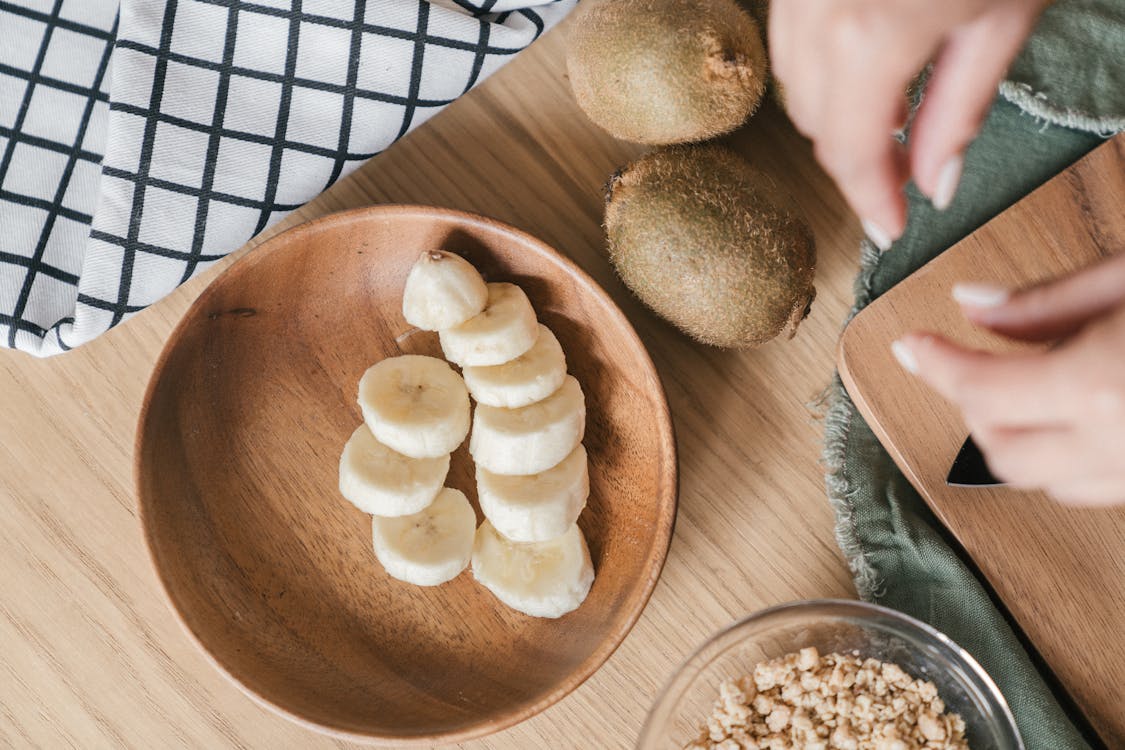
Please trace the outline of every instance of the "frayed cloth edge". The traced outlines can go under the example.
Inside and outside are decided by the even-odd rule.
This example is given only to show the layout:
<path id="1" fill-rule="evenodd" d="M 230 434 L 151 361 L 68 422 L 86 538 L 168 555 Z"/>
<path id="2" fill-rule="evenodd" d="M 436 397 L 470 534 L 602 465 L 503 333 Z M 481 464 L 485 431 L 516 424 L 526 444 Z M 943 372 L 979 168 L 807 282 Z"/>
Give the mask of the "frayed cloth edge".
<path id="1" fill-rule="evenodd" d="M 829 388 L 827 400 L 828 408 L 825 418 L 825 441 L 822 455 L 828 498 L 836 518 L 835 535 L 837 544 L 844 554 L 860 597 L 869 601 L 876 599 L 885 587 L 882 577 L 870 561 L 860 540 L 854 518 L 853 489 L 847 477 L 846 464 L 848 441 L 852 420 L 856 414 L 855 407 L 837 374 Z M 880 253 L 873 243 L 866 239 L 861 244 L 860 271 L 855 282 L 855 302 L 844 323 L 845 327 L 871 300 L 871 280 L 877 268 Z"/>
<path id="2" fill-rule="evenodd" d="M 1095 116 L 1079 110 L 1059 106 L 1051 102 L 1045 93 L 1036 91 L 1033 87 L 1026 83 L 1011 81 L 1005 81 L 1000 84 L 999 91 L 1004 98 L 1024 111 L 1051 124 L 1092 133 L 1102 137 L 1109 137 L 1125 129 L 1125 115 Z"/>

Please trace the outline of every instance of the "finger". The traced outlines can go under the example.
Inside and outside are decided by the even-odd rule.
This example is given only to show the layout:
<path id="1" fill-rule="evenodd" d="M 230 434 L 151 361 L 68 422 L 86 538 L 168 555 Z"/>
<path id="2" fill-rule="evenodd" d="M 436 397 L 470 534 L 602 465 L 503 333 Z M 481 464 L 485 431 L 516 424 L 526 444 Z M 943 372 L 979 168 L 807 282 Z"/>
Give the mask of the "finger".
<path id="1" fill-rule="evenodd" d="M 1031 488 L 1078 481 L 1090 476 L 1092 472 L 1103 471 L 1101 453 L 1084 445 L 1079 433 L 1069 428 L 974 428 L 972 433 L 994 475 L 1012 486 Z"/>
<path id="2" fill-rule="evenodd" d="M 1101 507 L 1125 504 L 1125 481 L 1113 479 L 1088 479 L 1071 482 L 1066 482 L 1047 487 L 1048 493 L 1059 502 L 1070 506 Z"/>
<path id="3" fill-rule="evenodd" d="M 967 422 L 992 428 L 1066 426 L 1073 420 L 1074 403 L 1081 398 L 1074 391 L 1078 379 L 1071 376 L 1067 359 L 1061 351 L 1000 354 L 967 349 L 932 334 L 909 334 L 892 343 L 892 351 L 902 366 L 922 379 L 946 398 L 961 408 Z"/>
<path id="4" fill-rule="evenodd" d="M 1071 275 L 1010 293 L 1001 287 L 977 284 L 958 284 L 953 287 L 952 294 L 971 321 L 1013 338 L 1032 341 L 1048 341 L 1072 335 L 1092 320 L 1102 317 L 1125 302 L 1125 251 L 1106 260 L 1087 267 Z"/>
<path id="5" fill-rule="evenodd" d="M 887 133 L 881 143 L 870 142 L 849 150 L 846 146 L 827 145 L 824 141 L 817 141 L 815 150 L 818 159 L 834 179 L 855 212 L 860 217 L 864 234 L 882 251 L 889 250 L 906 227 L 906 200 L 903 192 L 908 170 L 906 155 L 901 145 Z"/>
<path id="6" fill-rule="evenodd" d="M 955 31 L 947 40 L 936 61 L 923 99 L 912 125 L 910 138 L 911 170 L 918 188 L 931 198 L 936 208 L 943 210 L 951 203 L 960 179 L 964 150 L 979 128 L 995 96 L 998 84 L 1029 33 L 1035 17 L 1035 9 L 1022 2 L 1003 2 L 979 18 Z"/>
<path id="7" fill-rule="evenodd" d="M 846 30 L 835 45 L 847 47 L 849 53 L 836 56 L 830 85 L 825 90 L 825 109 L 814 133 L 817 157 L 837 182 L 848 201 L 863 221 L 867 236 L 884 251 L 904 231 L 906 220 L 906 200 L 902 189 L 908 177 L 909 164 L 903 147 L 893 136 L 902 127 L 905 90 L 915 66 L 914 55 L 904 58 L 893 48 L 897 41 L 881 45 L 866 39 L 849 42 Z"/>

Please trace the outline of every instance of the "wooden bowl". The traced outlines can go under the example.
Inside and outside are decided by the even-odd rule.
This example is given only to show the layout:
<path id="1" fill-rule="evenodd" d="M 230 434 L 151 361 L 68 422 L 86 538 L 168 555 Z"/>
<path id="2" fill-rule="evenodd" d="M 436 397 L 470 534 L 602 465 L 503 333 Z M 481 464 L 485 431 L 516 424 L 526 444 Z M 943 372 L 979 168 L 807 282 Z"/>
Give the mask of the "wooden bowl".
<path id="1" fill-rule="evenodd" d="M 212 662 L 252 696 L 301 724 L 349 740 L 402 743 L 455 742 L 497 731 L 540 712 L 578 686 L 608 658 L 640 615 L 662 568 L 673 530 L 677 490 L 675 445 L 665 396 L 651 360 L 628 321 L 607 294 L 573 263 L 528 234 L 478 216 L 434 208 L 383 205 L 329 216 L 278 235 L 228 269 L 191 306 L 165 347 L 152 376 L 139 420 L 135 467 L 140 515 L 155 568 L 175 612 Z M 580 521 L 593 557 L 597 580 L 581 608 L 557 620 L 535 619 L 510 610 L 474 581 L 470 571 L 439 587 L 419 588 L 388 577 L 372 554 L 370 519 L 341 498 L 336 487 L 341 446 L 362 419 L 356 401 L 357 380 L 372 362 L 404 353 L 440 354 L 435 333 L 413 332 L 400 313 L 405 276 L 421 250 L 442 247 L 463 254 L 490 280 L 514 281 L 525 288 L 541 320 L 556 333 L 587 398 L 591 496 Z M 464 445 L 454 455 L 448 483 L 476 502 L 473 465 Z"/>

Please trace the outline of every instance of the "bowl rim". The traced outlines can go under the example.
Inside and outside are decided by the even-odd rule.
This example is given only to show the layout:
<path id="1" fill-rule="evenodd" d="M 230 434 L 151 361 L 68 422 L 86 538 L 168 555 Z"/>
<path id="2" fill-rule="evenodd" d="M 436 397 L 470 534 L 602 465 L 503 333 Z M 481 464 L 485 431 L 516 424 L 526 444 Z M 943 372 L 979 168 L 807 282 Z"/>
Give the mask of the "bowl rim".
<path id="1" fill-rule="evenodd" d="M 905 613 L 886 606 L 860 600 L 833 598 L 822 598 L 787 602 L 758 610 L 731 623 L 709 636 L 682 661 L 666 679 L 646 715 L 638 735 L 637 748 L 652 728 L 652 719 L 670 697 L 671 689 L 686 668 L 714 644 L 747 625 L 798 610 L 814 607 L 824 607 L 835 611 L 831 614 L 868 616 L 877 614 L 919 631 L 947 647 L 983 685 L 997 708 L 997 713 L 1005 722 L 1016 742 L 1016 750 L 1025 750 L 1023 739 L 1009 705 L 998 685 L 971 654 L 943 632 L 925 622 Z"/>
<path id="2" fill-rule="evenodd" d="M 678 455 L 674 429 L 664 384 L 646 346 L 616 301 L 577 263 L 540 238 L 507 223 L 477 213 L 421 204 L 376 204 L 325 214 L 281 231 L 239 257 L 212 279 L 187 307 L 165 341 L 151 371 L 137 419 L 133 443 L 133 489 L 148 560 L 158 580 L 161 595 L 179 625 L 208 663 L 254 702 L 273 713 L 307 729 L 337 739 L 368 745 L 391 746 L 430 746 L 436 743 L 457 743 L 481 738 L 506 729 L 537 715 L 567 696 L 598 671 L 627 637 L 645 609 L 666 563 L 678 513 L 679 487 Z M 225 666 L 186 622 L 156 553 L 155 540 L 148 518 L 147 502 L 142 500 L 142 449 L 154 395 L 173 351 L 187 328 L 197 320 L 200 311 L 229 275 L 253 266 L 292 243 L 300 235 L 318 232 L 343 223 L 381 218 L 391 220 L 405 217 L 431 219 L 498 231 L 536 248 L 544 258 L 556 264 L 588 293 L 603 299 L 625 336 L 621 343 L 633 348 L 651 375 L 661 449 L 658 456 L 670 481 L 668 496 L 663 499 L 669 510 L 656 519 L 657 543 L 651 551 L 642 587 L 634 592 L 627 615 L 575 670 L 543 696 L 519 707 L 454 730 L 403 735 L 376 734 L 332 725 L 305 717 L 260 695 Z"/>

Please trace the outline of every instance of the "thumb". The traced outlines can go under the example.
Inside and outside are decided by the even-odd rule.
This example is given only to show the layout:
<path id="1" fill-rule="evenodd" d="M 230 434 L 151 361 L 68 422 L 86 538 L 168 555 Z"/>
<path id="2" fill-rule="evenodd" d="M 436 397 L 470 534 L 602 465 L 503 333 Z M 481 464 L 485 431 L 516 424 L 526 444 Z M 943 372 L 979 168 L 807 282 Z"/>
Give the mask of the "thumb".
<path id="1" fill-rule="evenodd" d="M 982 284 L 956 284 L 951 293 L 969 320 L 1003 335 L 1026 341 L 1048 341 L 1063 338 L 1074 334 L 1092 320 L 1103 316 L 1125 302 L 1125 251 L 1070 275 L 1013 292 L 1000 287 Z"/>

